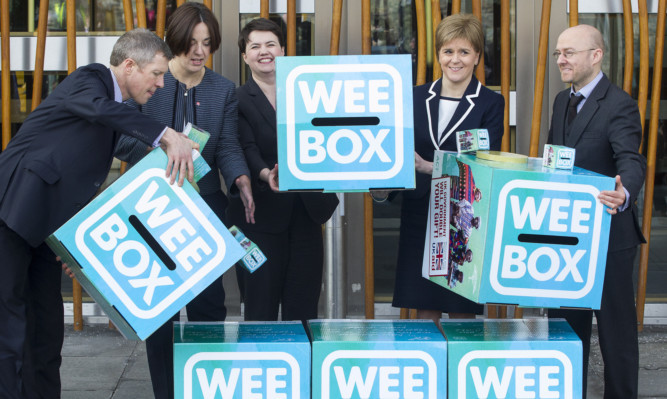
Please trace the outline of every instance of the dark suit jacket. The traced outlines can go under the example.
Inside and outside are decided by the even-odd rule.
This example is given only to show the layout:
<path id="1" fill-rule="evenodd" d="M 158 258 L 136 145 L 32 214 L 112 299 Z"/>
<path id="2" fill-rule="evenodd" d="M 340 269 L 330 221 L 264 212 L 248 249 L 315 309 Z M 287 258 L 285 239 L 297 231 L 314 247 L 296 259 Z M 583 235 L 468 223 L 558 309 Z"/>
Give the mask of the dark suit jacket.
<path id="1" fill-rule="evenodd" d="M 646 162 L 643 156 L 638 152 L 642 135 L 639 111 L 636 102 L 626 93 L 610 82 L 605 74 L 587 99 L 571 125 L 569 135 L 567 131 L 566 117 L 570 88 L 560 92 L 554 101 L 552 118 L 548 142 L 558 145 L 563 145 L 576 149 L 575 165 L 610 177 L 621 176 L 622 183 L 630 195 L 631 207 L 612 216 L 609 249 L 619 250 L 633 247 L 644 241 L 639 225 L 635 201 L 644 181 Z"/>
<path id="2" fill-rule="evenodd" d="M 310 218 L 317 224 L 325 223 L 330 217 L 338 204 L 338 197 L 334 194 L 296 192 L 274 193 L 267 184 L 259 179 L 259 173 L 264 168 L 272 169 L 278 161 L 277 152 L 277 139 L 276 112 L 253 78 L 249 78 L 246 84 L 236 89 L 239 102 L 239 131 L 240 139 L 252 177 L 252 185 L 255 204 L 255 225 L 245 223 L 244 209 L 240 199 L 232 199 L 228 208 L 228 220 L 245 230 L 278 233 L 286 230 L 289 224 L 294 201 L 300 199 L 303 203 Z"/>
<path id="3" fill-rule="evenodd" d="M 63 224 L 92 198 L 107 176 L 113 157 L 114 148 L 120 132 L 137 138 L 148 144 L 152 144 L 166 126 L 114 100 L 114 89 L 110 70 L 101 64 L 92 64 L 78 69 L 63 81 L 29 116 L 4 151 L 0 155 L 0 218 L 13 230 L 31 245 L 36 246 Z"/>
<path id="4" fill-rule="evenodd" d="M 415 144 L 415 151 L 425 160 L 432 161 L 435 149 L 456 151 L 455 132 L 468 129 L 486 128 L 489 132 L 490 146 L 492 150 L 499 150 L 502 142 L 504 113 L 504 97 L 483 86 L 474 75 L 463 96 L 439 143 L 437 142 L 438 136 L 438 121 L 440 94 L 442 80 L 415 87 L 413 93 Z M 415 199 L 429 197 L 431 176 L 423 173 L 416 173 L 416 190 L 404 192 L 404 198 Z"/>

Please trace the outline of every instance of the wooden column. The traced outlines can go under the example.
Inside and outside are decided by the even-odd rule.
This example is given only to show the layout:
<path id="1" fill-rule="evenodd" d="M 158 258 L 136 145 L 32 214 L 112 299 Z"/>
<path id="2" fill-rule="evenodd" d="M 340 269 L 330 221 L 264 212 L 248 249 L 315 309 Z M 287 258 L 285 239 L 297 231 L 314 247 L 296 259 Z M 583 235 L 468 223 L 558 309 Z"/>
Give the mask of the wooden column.
<path id="1" fill-rule="evenodd" d="M 623 0 L 623 10 L 624 32 L 624 49 L 625 49 L 623 90 L 630 95 L 632 94 L 632 83 L 634 59 L 634 43 L 633 18 L 631 4 L 631 0 Z"/>
<path id="2" fill-rule="evenodd" d="M 433 51 L 433 81 L 441 78 L 442 72 L 441 68 L 439 64 L 439 55 L 435 47 L 436 37 L 436 31 L 438 26 L 441 21 L 441 13 L 442 13 L 439 0 L 431 0 L 431 6 L 433 33 L 433 40 L 434 46 Z"/>
<path id="3" fill-rule="evenodd" d="M 330 48 L 329 55 L 338 55 L 339 51 L 340 35 L 341 28 L 342 10 L 343 0 L 333 0 L 332 19 L 332 26 L 330 44 Z"/>
<path id="4" fill-rule="evenodd" d="M 49 0 L 41 0 L 40 2 L 37 33 L 37 38 L 35 60 L 35 64 L 33 76 L 33 89 L 31 110 L 34 110 L 41 102 L 44 64 L 45 46 L 47 32 L 48 12 Z"/>
<path id="5" fill-rule="evenodd" d="M 532 117 L 529 156 L 537 158 L 540 135 L 542 107 L 547 59 L 548 45 L 548 37 L 550 21 L 551 0 L 543 0 L 538 50 L 538 56 L 536 72 L 534 95 L 534 100 Z"/>
<path id="6" fill-rule="evenodd" d="M 287 0 L 287 56 L 296 56 L 296 0 Z"/>
<path id="7" fill-rule="evenodd" d="M 158 37 L 164 38 L 166 19 L 166 0 L 157 0 L 156 21 L 156 28 L 155 32 Z"/>
<path id="8" fill-rule="evenodd" d="M 649 66 L 649 45 L 648 22 L 648 14 L 646 1 L 638 1 L 639 21 L 640 60 L 639 81 L 638 101 L 642 130 L 642 144 L 643 142 L 643 134 L 645 123 L 647 102 L 648 100 L 648 88 Z"/>
<path id="9" fill-rule="evenodd" d="M 575 26 L 579 24 L 578 19 L 578 0 L 570 0 L 569 3 L 570 10 L 569 19 L 569 26 L 571 27 Z"/>
<path id="10" fill-rule="evenodd" d="M 11 138 L 11 95 L 10 62 L 10 50 L 9 11 L 9 4 L 8 0 L 0 0 L 0 30 L 2 53 L 1 93 L 2 99 L 2 148 L 5 149 Z"/>
<path id="11" fill-rule="evenodd" d="M 373 223 L 373 201 L 369 193 L 363 195 L 364 222 L 365 272 L 365 315 L 366 319 L 375 319 L 374 308 L 375 295 L 374 278 L 374 260 L 373 256 L 374 252 Z M 370 0 L 361 0 L 361 7 L 362 37 L 362 55 L 371 55 Z"/>
<path id="12" fill-rule="evenodd" d="M 484 85 L 485 83 L 485 79 L 484 56 L 484 48 L 480 53 L 479 61 L 475 71 L 476 78 Z M 473 15 L 475 15 L 481 23 L 482 22 L 481 5 L 481 0 L 472 0 L 472 7 Z"/>
<path id="13" fill-rule="evenodd" d="M 123 0 L 123 6 L 125 23 L 125 27 L 126 31 L 132 30 L 134 26 L 133 15 L 132 5 L 131 0 Z"/>
<path id="14" fill-rule="evenodd" d="M 260 5 L 260 17 L 268 19 L 269 17 L 269 0 L 261 0 Z"/>
<path id="15" fill-rule="evenodd" d="M 509 0 L 501 0 L 501 93 L 505 99 L 504 120 L 504 132 L 501 147 L 501 151 L 510 152 L 510 126 L 509 122 L 510 110 L 510 96 L 511 74 L 511 48 L 510 25 L 510 4 Z"/>
<path id="16" fill-rule="evenodd" d="M 142 28 L 146 28 L 147 26 L 147 19 L 146 14 L 145 1 L 143 0 L 135 0 L 136 5 L 137 21 L 137 27 Z"/>

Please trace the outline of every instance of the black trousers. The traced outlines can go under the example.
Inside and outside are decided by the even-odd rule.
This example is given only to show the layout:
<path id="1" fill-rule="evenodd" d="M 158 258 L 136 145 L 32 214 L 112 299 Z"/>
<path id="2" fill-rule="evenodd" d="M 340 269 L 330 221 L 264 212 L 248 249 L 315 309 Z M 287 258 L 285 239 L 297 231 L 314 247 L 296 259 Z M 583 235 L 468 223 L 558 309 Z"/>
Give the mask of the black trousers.
<path id="1" fill-rule="evenodd" d="M 33 248 L 0 220 L 0 253 L 2 257 L 0 284 L 0 398 L 6 399 L 25 398 L 61 398 L 61 386 L 59 370 L 62 361 L 61 352 L 64 337 L 63 306 L 61 291 L 61 267 L 54 254 L 46 244 Z"/>
<path id="2" fill-rule="evenodd" d="M 149 370 L 155 399 L 174 399 L 173 344 L 173 322 L 179 320 L 179 314 L 176 314 L 145 340 Z M 225 294 L 221 276 L 202 292 L 186 306 L 188 321 L 224 321 L 226 317 Z M 201 196 L 223 223 L 225 222 L 224 216 L 227 203 L 227 198 L 219 191 L 212 194 Z"/>
<path id="3" fill-rule="evenodd" d="M 583 398 L 586 399 L 587 380 L 593 312 L 595 312 L 598 329 L 600 347 L 604 365 L 604 398 L 634 399 L 638 394 L 638 364 L 639 360 L 638 347 L 637 321 L 632 272 L 637 248 L 608 252 L 607 261 L 600 309 L 595 311 L 555 309 L 549 310 L 549 317 L 565 318 L 582 341 L 583 353 Z"/>
<path id="4" fill-rule="evenodd" d="M 288 229 L 282 233 L 276 234 L 253 231 L 244 231 L 245 235 L 259 246 L 266 256 L 268 260 L 252 274 L 241 266 L 237 266 L 237 274 L 244 303 L 244 318 L 248 321 L 274 321 L 278 319 L 279 308 L 282 313 L 282 320 L 307 320 L 317 318 L 318 312 L 318 303 L 322 284 L 323 264 L 323 251 L 322 226 L 311 220 L 301 201 L 294 201 L 294 207 Z"/>

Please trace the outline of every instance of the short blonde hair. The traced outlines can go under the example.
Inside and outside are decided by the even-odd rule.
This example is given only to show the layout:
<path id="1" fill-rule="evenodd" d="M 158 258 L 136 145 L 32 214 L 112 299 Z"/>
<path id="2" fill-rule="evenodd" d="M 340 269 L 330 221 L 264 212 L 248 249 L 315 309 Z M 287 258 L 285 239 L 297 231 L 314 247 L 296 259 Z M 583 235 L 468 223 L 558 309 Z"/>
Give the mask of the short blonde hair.
<path id="1" fill-rule="evenodd" d="M 484 37 L 481 23 L 473 14 L 454 14 L 443 19 L 437 26 L 435 36 L 436 52 L 439 52 L 444 45 L 449 42 L 456 39 L 464 39 L 468 41 L 476 52 L 482 55 L 484 47 Z"/>

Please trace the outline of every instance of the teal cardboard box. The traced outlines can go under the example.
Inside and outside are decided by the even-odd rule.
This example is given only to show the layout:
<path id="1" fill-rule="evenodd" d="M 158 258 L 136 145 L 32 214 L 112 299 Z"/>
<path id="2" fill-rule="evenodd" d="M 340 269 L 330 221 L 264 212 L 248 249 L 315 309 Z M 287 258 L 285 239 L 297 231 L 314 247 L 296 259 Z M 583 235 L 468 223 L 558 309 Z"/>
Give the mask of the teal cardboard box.
<path id="1" fill-rule="evenodd" d="M 370 398 L 422 398 L 427 399 L 446 398 L 446 357 L 447 349 L 444 337 L 432 321 L 418 320 L 311 320 L 309 324 L 312 342 L 312 398 L 330 399 L 349 398 L 353 399 Z"/>
<path id="2" fill-rule="evenodd" d="M 175 397 L 191 399 L 236 399 L 259 398 L 308 399 L 310 395 L 310 343 L 301 322 L 189 322 L 187 323 L 174 323 L 174 371 Z"/>
<path id="3" fill-rule="evenodd" d="M 409 54 L 385 55 L 305 56 L 276 57 L 277 91 L 276 105 L 279 178 L 281 191 L 296 190 L 313 190 L 335 192 L 367 191 L 371 189 L 411 189 L 415 187 L 413 107 L 412 102 L 412 60 Z"/>
<path id="4" fill-rule="evenodd" d="M 154 150 L 124 174 L 47 239 L 47 243 L 69 266 L 82 286 L 100 306 L 125 337 L 132 339 L 145 339 L 214 281 L 245 254 L 243 249 L 190 184 L 186 182 L 181 188 L 165 179 L 166 155 L 160 148 Z"/>
<path id="5" fill-rule="evenodd" d="M 450 399 L 486 398 L 563 398 L 574 399 L 582 397 L 582 343 L 564 319 L 541 319 L 505 320 L 498 319 L 480 320 L 442 320 L 441 324 L 448 343 L 448 385 Z"/>
<path id="6" fill-rule="evenodd" d="M 614 179 L 576 167 L 571 171 L 543 168 L 542 159 L 524 157 L 523 162 L 514 162 L 518 157 L 500 156 L 504 161 L 480 159 L 496 155 L 477 152 L 478 156 L 435 151 L 430 210 L 423 266 L 423 276 L 477 303 L 515 304 L 520 306 L 553 308 L 566 307 L 599 309 L 607 254 L 611 217 L 597 198 L 601 190 L 614 190 Z"/>

